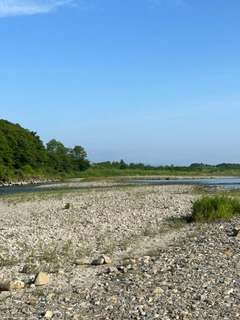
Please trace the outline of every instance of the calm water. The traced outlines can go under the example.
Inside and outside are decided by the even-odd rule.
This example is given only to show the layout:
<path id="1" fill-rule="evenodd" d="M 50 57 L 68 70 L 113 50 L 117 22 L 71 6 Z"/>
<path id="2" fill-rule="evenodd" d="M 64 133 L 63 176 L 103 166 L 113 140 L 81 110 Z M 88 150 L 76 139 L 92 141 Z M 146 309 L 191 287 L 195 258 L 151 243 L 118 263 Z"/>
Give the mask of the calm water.
<path id="1" fill-rule="evenodd" d="M 85 186 L 83 187 L 70 187 L 66 185 L 66 187 L 62 186 L 60 187 L 56 187 L 56 182 L 52 183 L 38 184 L 33 184 L 18 186 L 4 187 L 0 187 L 0 196 L 3 195 L 18 194 L 30 192 L 37 192 L 41 191 L 41 192 L 53 190 L 65 190 L 69 189 L 69 190 L 73 189 L 88 188 L 90 188 Z M 44 184 L 44 188 L 42 187 Z"/>
<path id="2" fill-rule="evenodd" d="M 162 185 L 204 185 L 208 187 L 212 187 L 214 189 L 228 189 L 226 190 L 233 189 L 240 189 L 240 178 L 208 178 L 206 179 L 189 179 L 183 180 L 185 179 L 179 180 L 128 180 L 128 182 L 137 183 L 144 183 Z"/>
<path id="3" fill-rule="evenodd" d="M 126 183 L 144 183 L 158 185 L 204 185 L 213 190 L 218 189 L 223 189 L 227 190 L 232 189 L 240 189 L 240 178 L 216 178 L 212 179 L 209 178 L 207 179 L 172 180 L 125 180 L 121 182 Z M 60 186 L 62 187 L 56 187 L 56 182 L 54 183 L 46 183 L 44 188 L 40 187 L 44 184 L 38 184 L 19 186 L 4 187 L 0 187 L 0 196 L 2 195 L 19 194 L 29 192 L 45 191 L 54 190 L 64 190 L 90 188 L 96 188 L 96 187 L 87 186 L 70 187 L 66 185 L 66 187 Z M 102 187 L 97 187 L 100 188 L 106 188 L 106 186 Z"/>

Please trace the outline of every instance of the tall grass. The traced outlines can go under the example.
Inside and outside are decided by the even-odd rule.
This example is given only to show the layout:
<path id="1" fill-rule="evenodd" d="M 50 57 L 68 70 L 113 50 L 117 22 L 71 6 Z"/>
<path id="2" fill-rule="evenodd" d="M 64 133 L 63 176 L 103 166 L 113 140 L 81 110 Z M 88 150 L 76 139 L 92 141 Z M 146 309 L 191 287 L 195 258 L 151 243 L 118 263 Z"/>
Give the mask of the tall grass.
<path id="1" fill-rule="evenodd" d="M 229 219 L 236 215 L 240 215 L 240 200 L 236 198 L 231 198 L 224 195 L 220 196 L 221 195 L 215 195 L 214 197 L 208 196 L 202 197 L 204 198 L 199 199 L 194 202 L 192 210 L 192 214 L 188 218 L 188 222 L 199 222 L 212 221 L 222 219 Z"/>

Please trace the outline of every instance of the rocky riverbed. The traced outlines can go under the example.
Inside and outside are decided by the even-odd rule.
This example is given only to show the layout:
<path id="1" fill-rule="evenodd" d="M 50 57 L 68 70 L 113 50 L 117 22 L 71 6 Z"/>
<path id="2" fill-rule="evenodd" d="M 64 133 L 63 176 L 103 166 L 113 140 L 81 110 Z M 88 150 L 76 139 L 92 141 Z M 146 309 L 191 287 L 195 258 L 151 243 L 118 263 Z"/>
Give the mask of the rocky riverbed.
<path id="1" fill-rule="evenodd" d="M 171 222 L 171 218 L 185 216 L 191 212 L 192 202 L 199 197 L 191 186 L 145 186 L 119 185 L 104 182 L 96 184 L 107 188 L 80 189 L 69 191 L 45 192 L 8 196 L 1 196 L 0 201 L 0 282 L 4 284 L 0 297 L 0 319 L 10 319 L 103 319 L 238 319 L 240 315 L 240 293 L 239 289 L 240 267 L 240 254 L 239 219 L 211 224 L 176 226 Z M 16 287 L 7 288 L 6 283 L 18 283 Z M 41 275 L 41 280 L 36 278 Z"/>

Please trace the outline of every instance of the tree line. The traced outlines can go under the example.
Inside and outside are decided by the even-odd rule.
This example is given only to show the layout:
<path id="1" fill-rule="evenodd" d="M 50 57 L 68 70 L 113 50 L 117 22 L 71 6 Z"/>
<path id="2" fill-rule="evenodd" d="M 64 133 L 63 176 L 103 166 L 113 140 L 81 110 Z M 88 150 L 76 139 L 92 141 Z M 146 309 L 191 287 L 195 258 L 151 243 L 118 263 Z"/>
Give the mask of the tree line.
<path id="1" fill-rule="evenodd" d="M 212 165 L 200 163 L 192 163 L 191 165 L 187 166 L 162 165 L 158 166 L 153 166 L 149 164 L 144 164 L 140 162 L 138 163 L 132 163 L 128 164 L 122 159 L 119 161 L 115 161 L 111 162 L 109 161 L 101 162 L 94 164 L 93 163 L 93 168 L 98 169 L 119 169 L 123 170 L 126 169 L 149 170 L 162 171 L 162 170 L 167 171 L 182 171 L 187 172 L 196 171 L 200 171 L 200 172 L 208 169 L 211 170 L 240 170 L 240 164 L 236 163 L 223 163 L 215 165 Z"/>
<path id="2" fill-rule="evenodd" d="M 67 148 L 61 142 L 54 139 L 50 140 L 45 146 L 36 132 L 23 128 L 18 124 L 14 124 L 6 120 L 0 119 L 0 181 L 7 181 L 14 178 L 19 178 L 23 179 L 32 176 L 39 175 L 43 176 L 50 175 L 48 176 L 72 174 L 86 170 L 90 165 L 86 152 L 83 147 L 78 145 L 73 148 Z"/>
<path id="3" fill-rule="evenodd" d="M 223 163 L 216 165 L 211 165 L 200 163 L 193 163 L 189 166 L 176 166 L 172 165 L 162 166 L 153 166 L 148 164 L 138 163 L 133 163 L 127 164 L 124 160 L 116 161 L 108 161 L 91 164 L 83 147 L 78 145 L 73 148 L 65 147 L 61 142 L 54 139 L 50 140 L 45 146 L 36 132 L 23 128 L 18 124 L 14 124 L 6 120 L 0 119 L 0 181 L 7 181 L 18 178 L 23 179 L 36 176 L 53 177 L 59 176 L 63 178 L 69 176 L 77 176 L 82 172 L 87 170 L 84 175 L 88 174 L 90 176 L 97 171 L 100 175 L 108 172 L 109 175 L 119 174 L 123 171 L 128 174 L 135 171 L 144 174 L 144 172 L 149 174 L 187 173 L 208 173 L 234 171 L 240 171 L 240 164 L 227 163 Z"/>

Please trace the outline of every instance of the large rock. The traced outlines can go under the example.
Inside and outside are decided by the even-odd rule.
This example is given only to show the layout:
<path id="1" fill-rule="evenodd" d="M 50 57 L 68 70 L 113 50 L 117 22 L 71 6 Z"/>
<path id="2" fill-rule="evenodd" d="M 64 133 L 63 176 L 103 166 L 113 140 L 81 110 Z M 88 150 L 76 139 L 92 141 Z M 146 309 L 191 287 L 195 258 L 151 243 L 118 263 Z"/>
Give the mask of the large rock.
<path id="1" fill-rule="evenodd" d="M 34 283 L 36 286 L 45 285 L 49 283 L 50 282 L 50 278 L 49 277 L 46 273 L 42 272 L 39 272 L 36 276 L 34 282 Z"/>
<path id="2" fill-rule="evenodd" d="M 10 280 L 12 279 L 6 279 L 2 281 L 0 281 L 0 291 L 9 291 L 19 289 L 23 289 L 25 287 L 25 283 L 23 281 L 16 279 Z"/>
<path id="3" fill-rule="evenodd" d="M 112 262 L 110 258 L 107 256 L 104 255 L 100 256 L 104 259 L 104 263 L 107 264 L 111 264 Z"/>
<path id="4" fill-rule="evenodd" d="M 112 261 L 111 260 L 108 256 L 102 255 L 97 258 L 98 259 L 93 260 L 91 264 L 94 265 L 110 264 L 111 264 Z"/>
<path id="5" fill-rule="evenodd" d="M 14 289 L 14 281 L 10 280 L 11 279 L 7 279 L 3 281 L 0 281 L 0 291 L 10 291 Z"/>
<path id="6" fill-rule="evenodd" d="M 23 289 L 25 287 L 25 283 L 22 281 L 18 279 L 13 279 L 14 285 L 14 289 Z"/>
<path id="7" fill-rule="evenodd" d="M 93 260 L 91 264 L 94 265 L 100 265 L 104 264 L 104 260 L 105 261 L 103 257 L 101 256 L 98 258 Z"/>

